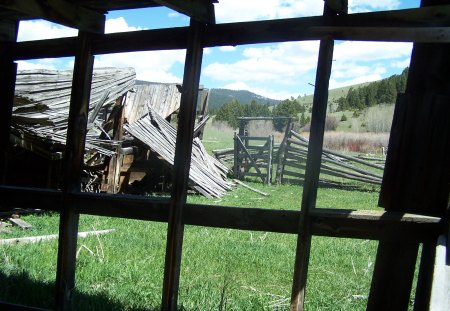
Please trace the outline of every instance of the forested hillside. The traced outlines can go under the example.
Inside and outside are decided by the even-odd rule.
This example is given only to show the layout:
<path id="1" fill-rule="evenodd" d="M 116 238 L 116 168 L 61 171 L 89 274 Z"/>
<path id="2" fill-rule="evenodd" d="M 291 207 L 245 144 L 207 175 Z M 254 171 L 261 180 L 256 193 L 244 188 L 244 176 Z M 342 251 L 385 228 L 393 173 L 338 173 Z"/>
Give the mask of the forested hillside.
<path id="1" fill-rule="evenodd" d="M 227 103 L 231 102 L 235 100 L 244 105 L 249 104 L 253 101 L 270 106 L 278 104 L 279 100 L 270 99 L 260 95 L 244 90 L 240 90 L 218 89 L 214 88 L 210 90 L 209 104 L 208 106 L 210 114 L 215 114 L 220 107 Z"/>
<path id="2" fill-rule="evenodd" d="M 350 88 L 347 94 L 337 99 L 338 106 L 338 110 L 342 111 L 345 110 L 361 110 L 375 105 L 384 104 L 390 104 L 394 103 L 398 92 L 404 92 L 408 73 L 408 68 L 407 66 L 400 75 L 394 75 L 388 78 L 379 81 L 373 82 L 359 88 Z"/>

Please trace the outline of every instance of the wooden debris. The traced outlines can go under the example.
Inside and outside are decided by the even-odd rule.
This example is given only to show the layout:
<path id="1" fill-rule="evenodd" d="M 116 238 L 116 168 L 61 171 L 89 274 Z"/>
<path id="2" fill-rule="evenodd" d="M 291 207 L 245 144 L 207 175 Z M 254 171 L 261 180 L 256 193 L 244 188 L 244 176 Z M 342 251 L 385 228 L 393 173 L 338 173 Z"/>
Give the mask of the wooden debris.
<path id="1" fill-rule="evenodd" d="M 233 181 L 237 183 L 250 190 L 260 194 L 264 196 L 269 196 L 269 194 L 261 191 L 248 185 L 237 179 L 233 179 Z"/>
<path id="2" fill-rule="evenodd" d="M 32 225 L 23 220 L 19 218 L 13 218 L 13 217 L 8 219 L 12 224 L 17 226 L 21 228 L 22 229 L 26 230 L 27 229 L 31 229 L 32 227 Z"/>
<path id="3" fill-rule="evenodd" d="M 17 238 L 5 239 L 1 239 L 0 241 L 0 245 L 22 244 L 26 244 L 37 243 L 42 241 L 57 240 L 59 236 L 58 234 L 52 234 L 54 235 L 49 235 L 30 237 Z M 115 231 L 115 229 L 108 229 L 106 230 L 91 231 L 85 232 L 79 232 L 78 235 L 79 238 L 86 238 L 84 237 L 103 235 Z"/>
<path id="4" fill-rule="evenodd" d="M 190 179 L 191 187 L 207 197 L 220 197 L 227 191 L 231 190 L 231 183 L 227 181 L 226 176 L 229 169 L 207 153 L 199 139 L 195 137 L 193 144 L 190 172 Z M 151 109 L 151 107 L 148 107 L 148 114 L 134 123 L 124 125 L 125 129 L 133 136 L 149 147 L 152 151 L 157 153 L 170 167 L 173 167 L 174 162 L 176 135 L 176 129 L 169 123 Z"/>
<path id="5" fill-rule="evenodd" d="M 319 183 L 325 186 L 342 186 L 342 183 L 337 182 L 325 177 L 326 176 L 338 177 L 344 180 L 350 180 L 379 185 L 381 184 L 384 166 L 376 163 L 370 160 L 364 160 L 358 157 L 354 157 L 323 148 L 320 172 L 321 173 Z M 309 142 L 299 134 L 290 129 L 287 139 L 284 140 L 283 151 L 284 149 L 283 161 L 281 161 L 281 168 L 278 168 L 277 177 L 278 182 L 284 183 L 286 182 L 300 184 L 304 182 L 304 174 L 306 167 L 306 161 Z"/>

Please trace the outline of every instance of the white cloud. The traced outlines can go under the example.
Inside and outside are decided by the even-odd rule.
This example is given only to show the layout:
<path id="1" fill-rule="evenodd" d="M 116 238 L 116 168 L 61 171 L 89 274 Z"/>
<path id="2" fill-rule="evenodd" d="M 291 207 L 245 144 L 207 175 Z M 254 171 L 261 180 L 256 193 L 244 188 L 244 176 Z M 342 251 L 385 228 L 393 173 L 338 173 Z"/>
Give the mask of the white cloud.
<path id="1" fill-rule="evenodd" d="M 76 36 L 78 32 L 76 29 L 71 28 L 52 23 L 42 20 L 32 20 L 30 21 L 21 21 L 19 26 L 18 37 L 18 41 L 26 41 L 35 40 L 56 38 L 65 37 Z"/>
<path id="2" fill-rule="evenodd" d="M 218 23 L 234 22 L 239 21 L 251 21 L 265 19 L 271 19 L 318 15 L 322 14 L 323 8 L 323 1 L 313 0 L 263 0 L 265 1 L 257 0 L 222 0 L 217 4 L 215 4 L 216 19 Z"/>
<path id="3" fill-rule="evenodd" d="M 219 47 L 219 50 L 223 52 L 232 52 L 236 50 L 238 48 L 235 46 L 223 46 Z"/>
<path id="4" fill-rule="evenodd" d="M 410 65 L 410 57 L 408 57 L 403 60 L 397 61 L 392 62 L 391 65 L 392 67 L 397 68 L 402 68 L 409 67 Z"/>
<path id="5" fill-rule="evenodd" d="M 376 1 L 370 0 L 349 0 L 349 13 L 354 13 L 371 11 L 386 10 L 390 10 L 397 9 L 400 5 L 400 1 L 396 0 L 380 0 Z"/>
<path id="6" fill-rule="evenodd" d="M 171 18 L 177 18 L 182 16 L 180 13 L 176 12 L 170 12 L 169 14 L 168 12 L 168 17 Z"/>
<path id="7" fill-rule="evenodd" d="M 174 51 L 163 51 L 141 52 L 137 52 L 103 55 L 97 56 L 95 60 L 95 67 L 134 67 L 137 75 L 137 79 L 158 82 L 181 82 L 182 79 L 171 72 L 171 70 L 176 63 L 184 64 L 185 52 L 181 50 L 176 50 Z"/>
<path id="8" fill-rule="evenodd" d="M 106 20 L 105 25 L 105 33 L 112 33 L 121 32 L 134 31 L 143 30 L 144 28 L 139 27 L 129 26 L 126 20 L 122 17 L 117 17 L 119 18 L 108 19 Z"/>
<path id="9" fill-rule="evenodd" d="M 47 62 L 39 61 L 34 62 L 26 61 L 17 61 L 18 66 L 18 70 L 28 70 L 43 69 L 54 70 L 58 69 L 56 68 L 54 63 L 46 61 Z"/>
<path id="10" fill-rule="evenodd" d="M 266 19 L 272 19 L 322 15 L 324 2 L 319 0 L 243 0 L 220 0 L 218 4 L 215 4 L 216 20 L 220 23 L 243 21 L 252 21 Z M 380 10 L 388 10 L 397 9 L 400 4 L 400 0 L 349 0 L 349 12 L 353 13 Z"/>
<path id="11" fill-rule="evenodd" d="M 412 47 L 412 43 L 372 42 L 346 41 L 335 45 L 333 58 L 338 62 L 356 61 L 367 62 L 377 61 L 390 59 L 401 58 L 403 59 L 411 54 Z"/>
<path id="12" fill-rule="evenodd" d="M 318 42 L 314 41 L 305 41 L 303 42 L 288 42 L 266 47 L 253 47 L 244 49 L 242 53 L 244 59 L 231 63 L 222 63 L 216 62 L 204 67 L 203 74 L 212 79 L 223 81 L 262 82 L 267 81 L 274 81 L 281 84 L 291 84 L 295 83 L 295 79 L 316 67 L 318 47 Z"/>

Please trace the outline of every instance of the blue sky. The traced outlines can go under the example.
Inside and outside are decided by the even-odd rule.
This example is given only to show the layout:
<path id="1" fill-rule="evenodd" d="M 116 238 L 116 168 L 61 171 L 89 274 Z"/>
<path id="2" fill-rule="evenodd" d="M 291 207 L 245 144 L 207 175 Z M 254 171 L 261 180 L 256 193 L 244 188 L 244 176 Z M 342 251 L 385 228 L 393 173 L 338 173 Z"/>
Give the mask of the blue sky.
<path id="1" fill-rule="evenodd" d="M 233 47 L 207 48 L 204 53 L 201 83 L 208 88 L 246 89 L 271 98 L 282 99 L 313 93 L 313 87 L 308 83 L 314 83 L 319 42 L 314 41 L 273 44 L 246 45 Z M 412 43 L 393 43 L 337 41 L 335 47 L 333 69 L 329 88 L 334 88 L 358 83 L 377 80 L 401 72 L 409 63 Z M 320 15 L 323 9 L 323 0 L 220 0 L 215 7 L 217 23 L 222 23 Z M 185 50 L 172 51 L 144 52 L 96 56 L 95 66 L 135 67 L 138 79 L 162 82 L 181 82 L 184 64 Z M 137 10 L 115 11 L 107 15 L 106 32 L 132 31 L 188 25 L 189 21 L 188 17 L 165 8 L 154 8 Z M 19 34 L 20 41 L 77 35 L 76 30 L 40 20 L 21 22 Z M 350 13 L 408 8 L 418 7 L 420 0 L 378 0 L 349 0 Z M 38 68 L 57 69 L 70 69 L 73 65 L 73 58 L 47 59 L 23 62 L 19 62 L 19 69 L 34 69 Z"/>

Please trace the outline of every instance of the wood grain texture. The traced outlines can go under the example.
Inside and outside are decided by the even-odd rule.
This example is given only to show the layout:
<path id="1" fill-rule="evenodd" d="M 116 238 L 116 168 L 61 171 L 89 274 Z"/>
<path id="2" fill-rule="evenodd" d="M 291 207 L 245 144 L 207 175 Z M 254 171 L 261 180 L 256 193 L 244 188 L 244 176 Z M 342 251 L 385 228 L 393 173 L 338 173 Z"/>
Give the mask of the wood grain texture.
<path id="1" fill-rule="evenodd" d="M 16 0 L 12 1 L 6 0 L 0 0 L 0 7 L 4 9 L 10 10 L 22 13 L 34 18 L 40 18 L 84 31 L 94 33 L 104 33 L 105 16 L 99 13 L 74 4 L 72 2 L 61 0 Z"/>

